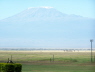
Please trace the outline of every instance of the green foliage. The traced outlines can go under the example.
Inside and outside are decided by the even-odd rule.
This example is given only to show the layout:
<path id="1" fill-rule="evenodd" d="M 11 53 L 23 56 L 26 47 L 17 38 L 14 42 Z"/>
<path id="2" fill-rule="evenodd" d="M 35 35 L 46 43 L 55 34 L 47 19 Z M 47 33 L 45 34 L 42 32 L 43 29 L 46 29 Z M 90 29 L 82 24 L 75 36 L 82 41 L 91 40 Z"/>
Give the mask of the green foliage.
<path id="1" fill-rule="evenodd" d="M 0 65 L 0 72 L 1 72 L 1 63 Z"/>
<path id="2" fill-rule="evenodd" d="M 6 64 L 4 63 L 0 63 L 0 72 L 2 71 L 2 65 Z"/>
<path id="3" fill-rule="evenodd" d="M 21 72 L 22 69 L 22 65 L 21 64 L 13 63 L 0 63 L 0 72 Z"/>
<path id="4" fill-rule="evenodd" d="M 2 71 L 5 72 L 14 72 L 15 67 L 14 64 L 3 64 L 2 67 Z"/>
<path id="5" fill-rule="evenodd" d="M 22 69 L 22 65 L 20 64 L 15 64 L 15 72 L 21 72 Z"/>

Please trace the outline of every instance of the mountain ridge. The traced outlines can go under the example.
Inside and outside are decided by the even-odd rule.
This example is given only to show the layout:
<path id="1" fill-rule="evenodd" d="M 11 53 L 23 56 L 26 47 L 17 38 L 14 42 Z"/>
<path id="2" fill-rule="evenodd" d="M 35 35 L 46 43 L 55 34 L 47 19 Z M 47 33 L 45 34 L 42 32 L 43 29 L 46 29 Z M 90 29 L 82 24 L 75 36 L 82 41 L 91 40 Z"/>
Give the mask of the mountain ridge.
<path id="1" fill-rule="evenodd" d="M 46 47 L 59 48 L 57 47 L 63 48 L 67 48 L 72 47 L 70 48 L 77 47 L 75 48 L 79 47 L 88 48 L 89 46 L 89 39 L 93 38 L 94 40 L 95 38 L 94 34 L 95 28 L 94 30 L 95 23 L 95 19 L 91 19 L 89 18 L 83 17 L 76 15 L 70 15 L 62 13 L 59 11 L 53 8 L 50 8 L 45 7 L 41 8 L 33 8 L 27 9 L 20 13 L 8 18 L 4 19 L 0 21 L 0 47 L 38 47 L 42 48 Z"/>
<path id="2" fill-rule="evenodd" d="M 37 21 L 41 20 L 45 21 L 50 20 L 59 20 L 70 19 L 68 20 L 73 19 L 83 19 L 84 17 L 77 15 L 72 14 L 70 15 L 63 13 L 59 11 L 58 11 L 52 7 L 31 7 L 33 8 L 29 8 L 15 15 L 5 19 L 4 19 L 0 21 L 4 21 L 9 22 L 7 21 L 11 22 L 11 21 L 15 22 L 20 21 L 24 21 L 28 22 L 31 21 L 29 22 L 33 21 Z"/>

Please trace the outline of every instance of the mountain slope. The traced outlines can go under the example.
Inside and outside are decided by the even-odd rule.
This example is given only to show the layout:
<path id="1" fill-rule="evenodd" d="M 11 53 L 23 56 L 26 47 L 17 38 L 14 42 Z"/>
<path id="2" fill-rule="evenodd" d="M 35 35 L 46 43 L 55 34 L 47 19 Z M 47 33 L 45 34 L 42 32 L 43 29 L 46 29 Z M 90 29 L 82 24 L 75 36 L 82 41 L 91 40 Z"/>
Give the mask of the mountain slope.
<path id="1" fill-rule="evenodd" d="M 9 18 L 3 20 L 6 21 L 29 21 L 27 22 L 31 21 L 42 20 L 48 20 L 49 18 L 49 20 L 54 18 L 58 18 L 57 19 L 62 17 L 62 18 L 67 15 L 60 12 L 53 8 L 46 8 L 40 7 L 38 8 L 29 8 L 22 12 Z"/>
<path id="2" fill-rule="evenodd" d="M 22 12 L 11 17 L 4 19 L 0 21 L 0 47 L 44 47 L 50 47 L 57 48 L 61 47 L 62 48 L 66 48 L 71 47 L 69 48 L 77 47 L 75 48 L 84 47 L 89 47 L 89 39 L 94 38 L 95 40 L 94 31 L 94 27 L 95 19 L 92 19 L 83 17 L 76 15 L 68 15 L 60 12 L 53 8 L 49 7 L 41 7 L 37 8 L 29 8 Z"/>
<path id="3" fill-rule="evenodd" d="M 44 21 L 51 20 L 55 20 L 53 21 L 58 20 L 70 19 L 68 18 L 73 19 L 71 18 L 76 19 L 80 19 L 78 18 L 82 19 L 83 17 L 76 15 L 68 15 L 60 12 L 53 8 L 49 7 L 39 7 L 35 8 L 29 8 L 22 12 L 18 14 L 11 17 L 7 18 L 1 21 L 12 22 L 17 22 L 22 21 L 20 22 L 26 21 L 24 22 L 38 21 L 42 20 Z"/>

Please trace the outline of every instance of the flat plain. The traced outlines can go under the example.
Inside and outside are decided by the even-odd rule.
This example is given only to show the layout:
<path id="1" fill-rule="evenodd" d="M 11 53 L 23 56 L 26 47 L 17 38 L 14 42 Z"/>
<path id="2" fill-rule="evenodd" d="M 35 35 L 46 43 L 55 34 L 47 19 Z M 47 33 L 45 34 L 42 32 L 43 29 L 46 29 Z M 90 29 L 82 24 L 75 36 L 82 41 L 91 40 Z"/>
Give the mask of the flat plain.
<path id="1" fill-rule="evenodd" d="M 95 60 L 94 55 L 95 57 L 95 52 L 93 52 L 93 62 L 91 62 L 91 53 L 87 51 L 78 51 L 80 52 L 76 51 L 75 52 L 69 51 L 66 52 L 62 51 L 0 51 L 0 63 L 7 62 L 9 57 L 10 60 L 13 59 L 11 60 L 15 63 L 21 63 L 22 65 L 22 72 L 95 72 Z"/>

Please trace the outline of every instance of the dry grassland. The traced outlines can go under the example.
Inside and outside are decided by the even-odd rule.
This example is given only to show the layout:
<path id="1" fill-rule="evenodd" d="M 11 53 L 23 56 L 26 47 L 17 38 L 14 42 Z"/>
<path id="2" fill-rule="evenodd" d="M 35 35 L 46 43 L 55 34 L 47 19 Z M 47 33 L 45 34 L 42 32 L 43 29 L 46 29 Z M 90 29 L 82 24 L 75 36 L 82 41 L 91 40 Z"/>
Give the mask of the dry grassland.
<path id="1" fill-rule="evenodd" d="M 82 62 L 83 60 L 83 63 L 85 59 L 85 62 L 90 62 L 90 59 L 91 55 L 90 51 L 80 51 L 76 52 L 78 51 L 73 52 L 67 51 L 69 52 L 59 51 L 0 51 L 0 62 L 7 62 L 8 58 L 10 58 L 11 60 L 11 56 L 12 54 L 12 60 L 15 62 L 25 62 L 40 61 L 50 61 L 50 58 L 52 61 L 53 55 L 56 62 L 57 61 L 65 61 L 63 60 L 67 61 L 64 59 L 68 59 L 66 60 L 70 59 L 74 59 L 78 61 L 78 62 Z M 95 52 L 93 52 L 93 59 L 94 61 Z"/>
<path id="2" fill-rule="evenodd" d="M 7 62 L 8 58 L 10 58 L 11 60 L 11 56 L 12 54 L 12 61 L 17 63 L 21 63 L 23 65 L 22 72 L 95 72 L 95 64 L 94 59 L 95 53 L 93 50 L 93 63 L 89 62 L 91 61 L 90 57 L 91 59 L 91 54 L 89 50 L 89 52 L 85 51 L 76 51 L 74 52 L 70 51 L 66 52 L 62 51 L 0 51 L 0 60 L 1 64 L 3 62 Z"/>

